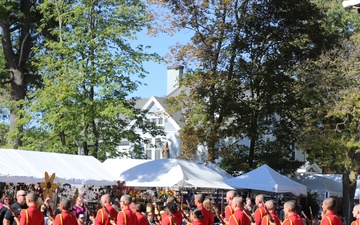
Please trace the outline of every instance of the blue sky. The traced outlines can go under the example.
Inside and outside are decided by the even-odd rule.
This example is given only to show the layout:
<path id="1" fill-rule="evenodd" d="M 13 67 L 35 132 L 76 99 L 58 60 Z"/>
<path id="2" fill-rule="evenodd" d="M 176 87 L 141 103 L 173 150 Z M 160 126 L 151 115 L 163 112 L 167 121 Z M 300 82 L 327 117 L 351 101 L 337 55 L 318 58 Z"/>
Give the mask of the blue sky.
<path id="1" fill-rule="evenodd" d="M 149 72 L 146 78 L 142 81 L 148 85 L 146 86 L 140 86 L 137 91 L 130 95 L 135 96 L 143 98 L 148 98 L 152 96 L 162 97 L 166 95 L 166 76 L 167 74 L 166 67 L 171 65 L 167 65 L 164 63 L 160 64 L 153 62 L 148 62 L 144 64 L 145 70 Z M 150 52 L 155 52 L 164 57 L 169 50 L 170 46 L 174 45 L 178 42 L 184 44 L 190 40 L 191 34 L 187 31 L 182 31 L 177 33 L 172 36 L 165 34 L 160 34 L 156 37 L 147 36 L 147 35 L 143 33 L 139 34 L 137 43 L 138 42 L 142 44 L 151 46 Z"/>

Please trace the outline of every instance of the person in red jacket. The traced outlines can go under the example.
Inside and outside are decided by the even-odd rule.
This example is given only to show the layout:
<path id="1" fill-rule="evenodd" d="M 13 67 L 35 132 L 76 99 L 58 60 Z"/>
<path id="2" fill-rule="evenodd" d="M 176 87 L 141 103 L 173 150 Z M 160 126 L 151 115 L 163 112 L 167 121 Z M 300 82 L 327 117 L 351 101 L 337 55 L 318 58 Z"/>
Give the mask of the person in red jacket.
<path id="1" fill-rule="evenodd" d="M 42 212 L 37 208 L 37 204 L 38 196 L 37 194 L 33 192 L 29 192 L 26 196 L 26 205 L 29 207 L 26 209 L 24 209 L 20 211 L 20 220 L 17 219 L 19 218 L 14 218 L 17 224 L 20 225 L 44 225 L 44 216 Z"/>
<path id="2" fill-rule="evenodd" d="M 168 202 L 170 203 L 166 204 L 166 209 L 167 215 L 166 217 L 162 217 L 161 224 L 162 225 L 179 225 L 176 220 L 173 216 L 173 215 L 177 210 L 177 206 L 175 202 Z"/>
<path id="3" fill-rule="evenodd" d="M 131 199 L 129 195 L 123 195 L 120 199 L 120 206 L 122 210 L 117 214 L 117 220 L 116 224 L 119 225 L 137 225 L 138 223 L 136 215 L 130 210 L 129 206 L 131 202 Z"/>
<path id="4" fill-rule="evenodd" d="M 328 197 L 330 198 L 327 198 L 323 201 L 322 208 L 324 216 L 323 216 L 321 221 L 321 225 L 342 225 L 341 219 L 337 216 L 335 212 L 336 208 L 336 199 L 332 197 Z"/>
<path id="5" fill-rule="evenodd" d="M 214 217 L 211 211 L 207 210 L 203 205 L 203 203 L 205 199 L 205 195 L 201 193 L 200 193 L 195 196 L 195 204 L 197 207 L 197 208 L 201 210 L 203 217 L 202 221 L 202 225 L 213 225 L 214 223 Z"/>
<path id="6" fill-rule="evenodd" d="M 266 211 L 264 207 L 264 196 L 262 194 L 258 194 L 255 199 L 255 203 L 257 207 L 257 208 L 254 213 L 254 217 L 255 223 L 256 225 L 260 225 L 263 217 L 266 215 Z"/>
<path id="7" fill-rule="evenodd" d="M 265 206 L 268 210 L 270 214 L 271 215 L 266 214 L 263 218 L 261 224 L 262 225 L 270 225 L 270 223 L 273 224 L 277 225 L 281 225 L 281 223 L 275 211 L 275 205 L 273 201 L 271 200 L 269 200 L 265 202 Z M 274 221 L 271 221 L 272 220 Z"/>
<path id="8" fill-rule="evenodd" d="M 178 208 L 179 207 L 175 207 L 177 208 L 176 212 L 172 214 L 172 216 L 176 221 L 176 223 L 181 225 L 182 223 L 183 217 L 182 219 L 182 214 Z M 171 196 L 167 198 L 166 204 L 171 203 L 169 202 L 174 202 L 176 205 L 176 200 L 174 196 Z M 166 211 L 162 214 L 161 218 L 164 218 L 169 215 L 167 211 Z"/>
<path id="9" fill-rule="evenodd" d="M 243 210 L 244 204 L 243 198 L 241 197 L 234 197 L 232 201 L 232 208 L 234 211 L 232 215 L 230 216 L 229 221 L 229 225 L 250 225 L 251 223 L 249 217 L 245 214 Z"/>
<path id="10" fill-rule="evenodd" d="M 233 190 L 231 190 L 227 192 L 226 197 L 226 201 L 228 204 L 225 208 L 225 218 L 224 220 L 227 224 L 229 221 L 229 219 L 232 214 L 233 214 L 233 211 L 232 206 L 231 208 L 233 198 L 237 197 L 236 196 L 236 192 Z"/>
<path id="11" fill-rule="evenodd" d="M 202 223 L 201 221 L 203 217 L 202 213 L 200 209 L 195 209 L 191 214 L 191 223 L 186 224 L 189 225 L 201 225 Z"/>
<path id="12" fill-rule="evenodd" d="M 143 215 L 142 210 L 142 205 L 140 203 L 136 203 L 134 208 L 135 210 L 135 214 L 137 217 L 138 225 L 149 225 L 149 221 L 147 219 L 145 215 Z"/>
<path id="13" fill-rule="evenodd" d="M 360 225 L 360 204 L 358 204 L 354 206 L 352 213 L 353 213 L 353 217 L 355 218 L 355 221 L 352 222 L 351 225 Z"/>
<path id="14" fill-rule="evenodd" d="M 57 215 L 56 215 L 54 223 L 54 225 L 78 225 L 78 222 L 76 216 L 75 216 L 71 213 L 69 211 L 71 205 L 71 201 L 67 199 L 63 199 L 60 203 L 60 207 L 61 213 Z"/>
<path id="15" fill-rule="evenodd" d="M 296 203 L 293 201 L 288 201 L 284 203 L 284 208 L 285 218 L 282 224 L 283 225 L 303 225 L 303 224 L 302 220 L 300 216 L 296 211 Z"/>
<path id="16" fill-rule="evenodd" d="M 111 198 L 109 194 L 105 194 L 101 196 L 100 203 L 102 207 L 102 208 L 98 210 L 95 218 L 94 219 L 91 215 L 90 217 L 91 222 L 92 221 L 94 225 L 110 225 L 112 220 L 115 224 L 116 222 L 117 216 L 117 212 L 111 205 Z"/>

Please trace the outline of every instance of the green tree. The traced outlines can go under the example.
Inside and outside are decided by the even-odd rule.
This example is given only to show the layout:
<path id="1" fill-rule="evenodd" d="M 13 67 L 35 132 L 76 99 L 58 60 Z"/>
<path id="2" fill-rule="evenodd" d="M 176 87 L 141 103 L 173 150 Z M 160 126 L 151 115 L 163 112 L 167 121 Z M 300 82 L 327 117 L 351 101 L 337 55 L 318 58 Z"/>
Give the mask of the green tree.
<path id="1" fill-rule="evenodd" d="M 1 44 L 2 50 L 0 53 L 0 59 L 1 67 L 3 64 L 3 59 L 5 59 L 6 73 L 3 70 L 3 66 L 0 70 L 0 80 L 1 88 L 6 87 L 1 91 L 8 92 L 5 96 L 9 96 L 6 107 L 9 109 L 10 115 L 10 129 L 9 142 L 13 148 L 17 148 L 22 145 L 23 127 L 27 121 L 25 118 L 26 115 L 24 106 L 27 102 L 27 92 L 33 88 L 37 82 L 39 77 L 34 74 L 29 65 L 29 60 L 32 56 L 31 51 L 35 39 L 41 40 L 36 31 L 37 22 L 40 18 L 36 10 L 38 2 L 29 0 L 19 1 L 12 1 L 0 0 L 0 10 Z"/>
<path id="2" fill-rule="evenodd" d="M 242 0 L 220 1 L 194 1 L 190 0 L 176 1 L 161 1 L 170 9 L 175 18 L 173 23 L 179 28 L 186 28 L 192 30 L 194 34 L 190 42 L 182 46 L 175 46 L 172 53 L 176 62 L 187 67 L 187 72 L 180 80 L 180 84 L 192 88 L 173 100 L 175 110 L 183 110 L 185 117 L 185 126 L 181 129 L 182 150 L 190 159 L 198 145 L 205 145 L 209 151 L 208 160 L 213 161 L 219 153 L 225 163 L 232 161 L 228 170 L 251 170 L 262 164 L 267 163 L 280 171 L 292 170 L 300 164 L 292 156 L 297 130 L 301 122 L 301 95 L 293 90 L 297 82 L 295 72 L 299 64 L 307 58 L 316 58 L 323 48 L 330 44 L 332 37 L 322 26 L 323 13 L 310 1 L 305 0 L 295 1 L 281 1 L 277 0 L 261 1 Z M 234 154 L 238 157 L 234 160 Z"/>
<path id="3" fill-rule="evenodd" d="M 37 57 L 33 64 L 39 71 L 44 81 L 44 88 L 35 92 L 32 108 L 38 115 L 40 119 L 39 123 L 42 129 L 48 131 L 52 146 L 49 150 L 75 153 L 78 148 L 82 148 L 85 155 L 92 155 L 97 158 L 102 159 L 119 154 L 115 147 L 125 138 L 139 146 L 141 142 L 140 136 L 136 134 L 135 129 L 147 131 L 154 135 L 162 133 L 154 124 L 144 119 L 145 113 L 135 107 L 135 100 L 128 97 L 141 83 L 140 79 L 147 75 L 142 66 L 144 61 L 159 60 L 158 54 L 146 52 L 147 46 L 132 46 L 130 41 L 135 39 L 138 32 L 149 25 L 146 18 L 144 5 L 142 1 L 110 0 L 88 1 L 45 1 L 41 6 L 45 24 L 47 20 L 54 20 L 58 23 L 56 28 L 49 32 L 56 37 L 56 41 L 47 40 L 43 48 L 37 48 L 35 52 Z M 128 125 L 133 120 L 137 120 L 136 124 L 130 129 Z"/>
<path id="4" fill-rule="evenodd" d="M 0 147 L 1 147 L 5 146 L 7 142 L 6 135 L 8 131 L 9 127 L 9 125 L 5 123 L 1 122 L 0 123 Z"/>
<path id="5" fill-rule="evenodd" d="M 325 173 L 339 173 L 343 175 L 343 188 L 342 213 L 348 223 L 350 222 L 356 187 L 357 177 L 360 171 L 360 104 L 360 87 L 359 83 L 360 75 L 360 48 L 359 43 L 360 37 L 358 33 L 349 40 L 344 39 L 342 44 L 335 48 L 324 53 L 319 61 L 304 64 L 305 67 L 302 78 L 303 82 L 302 88 L 304 88 L 308 94 L 310 107 L 306 109 L 306 115 L 305 119 L 306 123 L 300 138 L 299 144 L 302 149 L 306 150 L 309 160 L 316 163 L 323 169 Z"/>

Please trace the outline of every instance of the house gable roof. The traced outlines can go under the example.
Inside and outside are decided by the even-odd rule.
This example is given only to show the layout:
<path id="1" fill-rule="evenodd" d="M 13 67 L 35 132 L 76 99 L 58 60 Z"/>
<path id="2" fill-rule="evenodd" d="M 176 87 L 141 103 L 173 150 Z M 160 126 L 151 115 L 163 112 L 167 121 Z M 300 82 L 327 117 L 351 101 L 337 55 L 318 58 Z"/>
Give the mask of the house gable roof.
<path id="1" fill-rule="evenodd" d="M 159 97 L 153 96 L 149 98 L 139 99 L 136 102 L 136 106 L 137 108 L 141 108 L 141 110 L 149 110 L 154 106 L 158 109 L 154 110 L 160 114 L 164 114 L 167 117 L 169 122 L 178 130 L 180 129 L 180 123 L 181 113 L 179 112 L 174 113 L 171 115 L 167 113 L 168 106 L 167 108 L 166 104 L 167 98 L 165 97 Z M 135 122 L 135 121 L 131 121 L 130 126 L 132 126 Z M 148 113 L 152 113 L 154 112 L 150 112 Z"/>

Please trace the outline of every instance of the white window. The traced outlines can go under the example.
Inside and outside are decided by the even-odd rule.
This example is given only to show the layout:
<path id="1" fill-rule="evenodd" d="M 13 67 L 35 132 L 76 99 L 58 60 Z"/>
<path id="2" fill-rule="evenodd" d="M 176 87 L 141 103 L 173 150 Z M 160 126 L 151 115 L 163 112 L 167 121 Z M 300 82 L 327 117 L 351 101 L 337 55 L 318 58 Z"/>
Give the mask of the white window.
<path id="1" fill-rule="evenodd" d="M 162 158 L 161 157 L 161 150 L 157 149 L 155 151 L 155 160 Z"/>
<path id="2" fill-rule="evenodd" d="M 153 118 L 149 118 L 149 120 L 153 123 L 158 126 L 164 126 L 164 119 L 163 118 L 155 117 Z"/>

